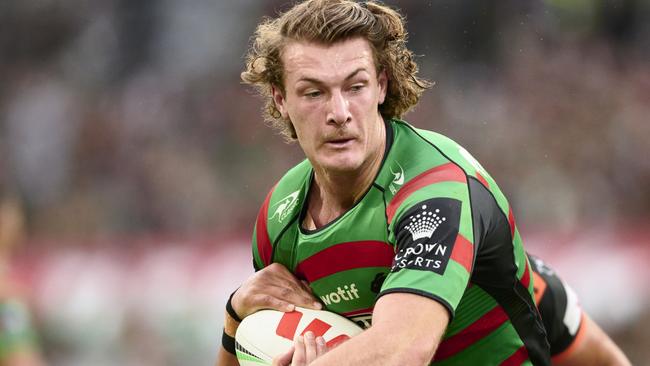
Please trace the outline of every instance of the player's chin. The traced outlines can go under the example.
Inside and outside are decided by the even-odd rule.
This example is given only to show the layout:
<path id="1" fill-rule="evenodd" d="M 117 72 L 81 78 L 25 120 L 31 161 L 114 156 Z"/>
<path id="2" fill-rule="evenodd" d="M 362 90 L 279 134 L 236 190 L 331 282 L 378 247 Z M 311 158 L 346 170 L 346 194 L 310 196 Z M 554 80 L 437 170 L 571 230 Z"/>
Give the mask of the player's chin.
<path id="1" fill-rule="evenodd" d="M 341 173 L 354 172 L 358 171 L 362 165 L 362 159 L 356 153 L 352 152 L 338 152 L 340 153 L 335 153 L 328 156 L 324 160 L 322 165 L 329 171 L 337 173 Z"/>

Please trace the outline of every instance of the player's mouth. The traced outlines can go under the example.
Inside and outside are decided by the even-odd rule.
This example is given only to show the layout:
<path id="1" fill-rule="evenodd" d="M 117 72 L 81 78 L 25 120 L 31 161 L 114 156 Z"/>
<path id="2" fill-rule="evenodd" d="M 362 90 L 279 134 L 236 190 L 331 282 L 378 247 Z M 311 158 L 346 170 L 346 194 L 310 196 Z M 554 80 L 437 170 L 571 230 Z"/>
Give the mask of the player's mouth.
<path id="1" fill-rule="evenodd" d="M 342 148 L 346 147 L 350 145 L 354 142 L 355 138 L 338 138 L 334 139 L 328 140 L 325 142 L 325 146 L 326 145 L 333 148 Z"/>

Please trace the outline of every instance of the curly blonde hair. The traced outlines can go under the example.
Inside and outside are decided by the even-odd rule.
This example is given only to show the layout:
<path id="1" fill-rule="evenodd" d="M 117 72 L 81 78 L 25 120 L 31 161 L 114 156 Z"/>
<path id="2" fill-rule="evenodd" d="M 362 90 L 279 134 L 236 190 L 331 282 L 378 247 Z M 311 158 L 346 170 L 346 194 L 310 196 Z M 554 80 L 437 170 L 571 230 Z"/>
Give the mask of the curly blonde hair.
<path id="1" fill-rule="evenodd" d="M 267 18 L 258 25 L 246 58 L 246 70 L 241 73 L 241 79 L 247 84 L 253 85 L 266 101 L 264 111 L 265 119 L 290 141 L 297 139 L 291 120 L 283 119 L 273 100 L 272 93 L 273 86 L 277 87 L 284 95 L 283 70 L 281 59 L 283 47 L 290 41 L 305 41 L 329 45 L 356 37 L 362 37 L 368 40 L 373 51 L 375 64 L 378 72 L 385 71 L 388 78 L 387 94 L 384 103 L 379 106 L 379 111 L 384 118 L 399 118 L 417 104 L 422 92 L 432 85 L 427 81 L 417 77 L 418 68 L 412 52 L 406 48 L 407 33 L 404 26 L 404 17 L 396 11 L 379 3 L 370 1 L 361 3 L 349 0 L 308 0 L 294 6 L 276 18 Z"/>

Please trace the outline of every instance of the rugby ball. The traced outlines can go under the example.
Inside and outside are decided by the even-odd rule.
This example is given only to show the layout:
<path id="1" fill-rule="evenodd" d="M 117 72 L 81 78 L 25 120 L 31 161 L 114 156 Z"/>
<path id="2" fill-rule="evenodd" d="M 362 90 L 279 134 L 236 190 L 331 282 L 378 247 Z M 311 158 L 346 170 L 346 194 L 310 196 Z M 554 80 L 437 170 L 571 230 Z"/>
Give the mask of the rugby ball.
<path id="1" fill-rule="evenodd" d="M 333 312 L 296 307 L 292 312 L 284 312 L 273 310 L 261 310 L 245 317 L 240 324 L 236 332 L 235 341 L 237 358 L 241 366 L 250 366 L 271 365 L 273 358 L 287 352 L 292 347 L 295 336 L 304 334 L 308 331 L 324 338 L 329 349 L 362 332 L 362 328 L 353 322 Z"/>

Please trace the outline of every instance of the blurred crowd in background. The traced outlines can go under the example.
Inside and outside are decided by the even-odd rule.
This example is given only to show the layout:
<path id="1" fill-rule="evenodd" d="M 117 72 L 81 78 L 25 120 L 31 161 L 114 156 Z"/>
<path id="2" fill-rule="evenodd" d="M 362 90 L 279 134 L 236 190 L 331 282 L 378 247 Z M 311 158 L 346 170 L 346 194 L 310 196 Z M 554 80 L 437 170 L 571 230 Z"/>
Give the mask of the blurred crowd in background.
<path id="1" fill-rule="evenodd" d="M 304 158 L 296 144 L 287 144 L 261 120 L 262 101 L 238 80 L 248 42 L 258 21 L 291 5 L 282 0 L 68 0 L 0 1 L 0 190 L 2 202 L 10 200 L 24 220 L 17 256 L 9 274 L 25 285 L 24 295 L 34 304 L 34 322 L 44 360 L 53 365 L 170 365 L 211 364 L 219 341 L 224 301 L 240 280 L 251 273 L 248 238 L 262 199 L 285 170 Z M 642 344 L 640 324 L 650 325 L 650 294 L 642 283 L 629 283 L 650 260 L 650 172 L 650 3 L 643 0 L 547 0 L 543 1 L 387 0 L 406 14 L 411 48 L 418 56 L 422 76 L 436 83 L 423 97 L 416 110 L 404 117 L 414 125 L 444 133 L 466 147 L 492 174 L 511 201 L 525 240 L 529 232 L 531 246 L 576 270 L 568 277 L 577 284 L 579 296 L 589 292 L 589 282 L 624 290 L 615 297 L 601 293 L 583 300 L 585 307 L 597 310 L 625 351 L 639 364 L 650 359 L 649 349 L 634 346 Z M 597 245 L 600 257 L 586 256 Z"/>

